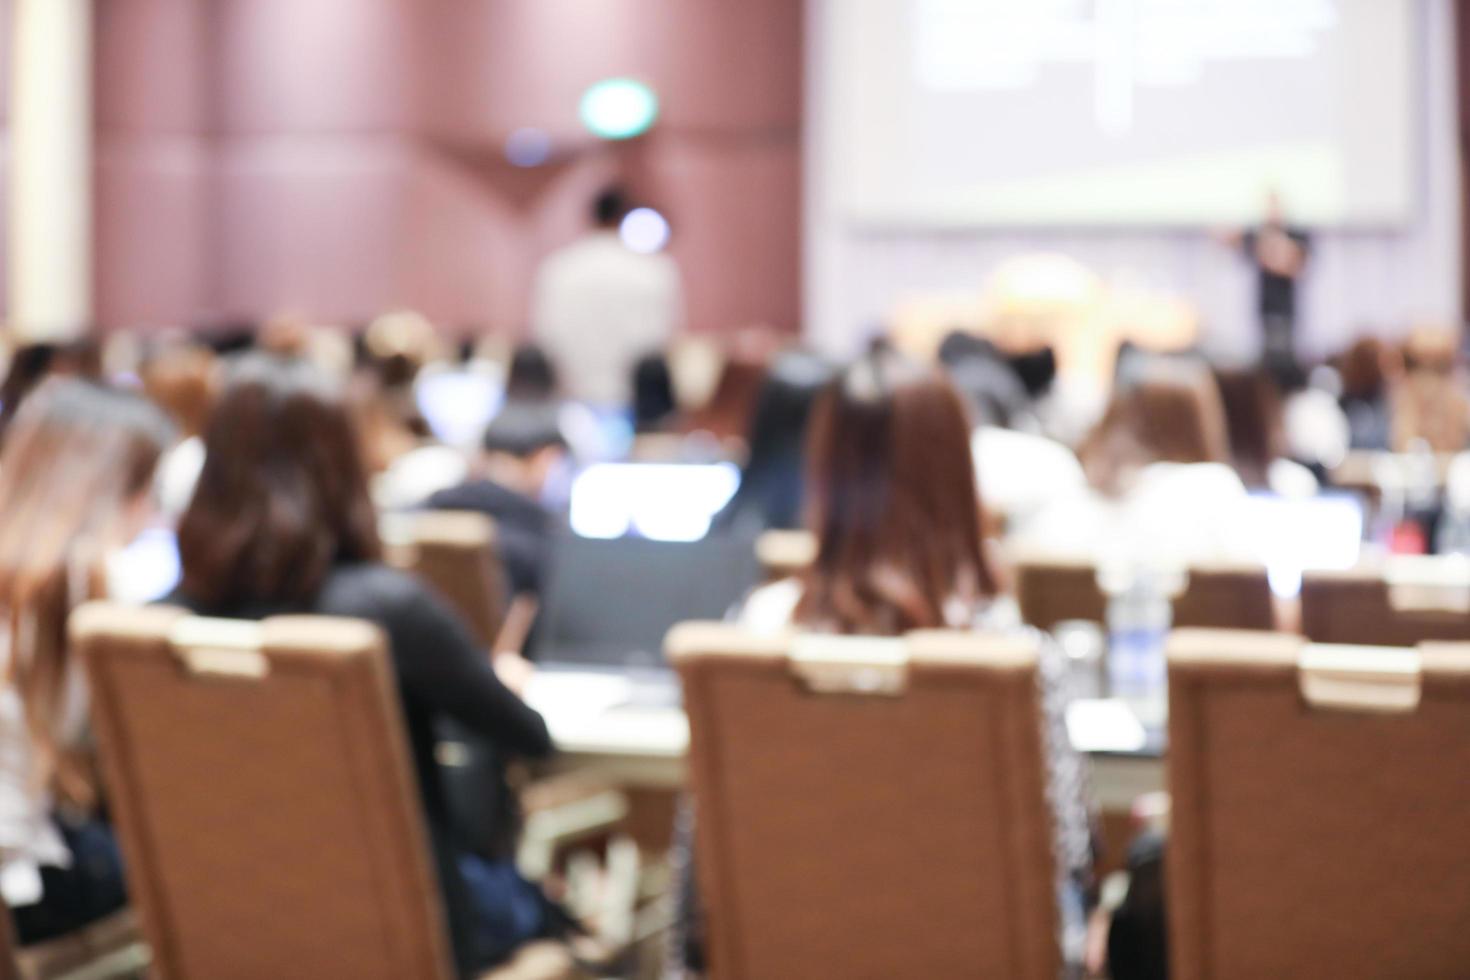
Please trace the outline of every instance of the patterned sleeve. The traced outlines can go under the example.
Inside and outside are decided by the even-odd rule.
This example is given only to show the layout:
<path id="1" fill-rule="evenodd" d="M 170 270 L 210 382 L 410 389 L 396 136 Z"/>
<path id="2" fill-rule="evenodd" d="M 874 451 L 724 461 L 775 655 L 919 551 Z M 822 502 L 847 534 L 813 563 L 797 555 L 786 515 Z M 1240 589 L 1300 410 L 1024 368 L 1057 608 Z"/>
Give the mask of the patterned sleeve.
<path id="1" fill-rule="evenodd" d="M 1066 730 L 1065 715 L 1067 700 L 1065 658 L 1052 637 L 1042 634 L 1038 667 L 1044 743 L 1047 753 L 1048 779 L 1047 794 L 1053 811 L 1055 828 L 1054 849 L 1058 867 L 1059 883 L 1080 893 L 1083 910 L 1089 911 L 1097 904 L 1097 884 L 1094 871 L 1096 853 L 1093 814 L 1090 804 L 1091 792 L 1090 766 L 1087 758 L 1072 747 Z"/>

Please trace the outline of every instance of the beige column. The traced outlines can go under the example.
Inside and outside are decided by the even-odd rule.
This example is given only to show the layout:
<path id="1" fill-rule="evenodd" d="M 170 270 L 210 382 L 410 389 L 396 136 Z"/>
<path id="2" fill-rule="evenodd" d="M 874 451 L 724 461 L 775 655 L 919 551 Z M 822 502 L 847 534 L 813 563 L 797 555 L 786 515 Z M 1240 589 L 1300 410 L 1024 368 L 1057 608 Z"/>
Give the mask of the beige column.
<path id="1" fill-rule="evenodd" d="M 91 80 L 92 0 L 14 0 L 9 152 L 8 284 L 9 298 L 8 323 L 23 342 L 73 339 L 90 323 L 92 310 L 92 117 Z"/>

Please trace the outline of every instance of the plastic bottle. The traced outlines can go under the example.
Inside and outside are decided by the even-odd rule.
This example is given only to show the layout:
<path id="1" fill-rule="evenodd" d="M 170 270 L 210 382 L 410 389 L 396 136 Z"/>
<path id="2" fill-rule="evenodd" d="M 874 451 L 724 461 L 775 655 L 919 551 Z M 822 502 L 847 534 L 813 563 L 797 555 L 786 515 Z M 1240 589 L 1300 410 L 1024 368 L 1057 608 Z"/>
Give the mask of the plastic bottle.
<path id="1" fill-rule="evenodd" d="M 1167 680 L 1165 660 L 1165 646 L 1172 621 L 1172 608 L 1157 573 L 1144 569 L 1136 569 L 1112 590 L 1107 609 L 1109 694 L 1127 702 L 1144 725 L 1150 727 L 1163 724 L 1167 709 Z"/>

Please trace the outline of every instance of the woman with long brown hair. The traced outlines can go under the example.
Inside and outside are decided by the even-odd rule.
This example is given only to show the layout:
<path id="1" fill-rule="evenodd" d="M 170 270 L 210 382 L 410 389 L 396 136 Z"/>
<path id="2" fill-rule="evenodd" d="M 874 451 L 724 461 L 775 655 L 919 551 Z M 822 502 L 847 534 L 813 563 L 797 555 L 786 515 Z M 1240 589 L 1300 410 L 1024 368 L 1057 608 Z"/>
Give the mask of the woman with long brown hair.
<path id="1" fill-rule="evenodd" d="M 991 607 L 1000 589 L 981 531 L 981 507 L 970 449 L 970 428 L 962 400 L 941 372 L 887 352 L 861 358 L 830 385 L 813 409 L 808 441 L 807 522 L 817 537 L 818 553 L 803 578 L 773 585 L 753 596 L 745 615 L 748 622 L 790 620 L 808 627 L 842 633 L 895 634 L 914 629 L 970 626 Z"/>
<path id="2" fill-rule="evenodd" d="M 0 643 L 4 682 L 0 689 L 0 887 L 22 943 L 37 942 L 75 930 L 119 908 L 125 900 L 118 852 L 109 830 L 95 816 L 98 791 L 80 748 L 86 728 L 87 694 L 82 667 L 71 658 L 65 637 L 69 612 L 85 600 L 106 596 L 112 559 L 147 523 L 154 470 L 172 435 L 165 416 L 140 398 L 73 378 L 43 382 L 17 412 L 0 455 L 0 607 L 5 621 Z"/>
<path id="3" fill-rule="evenodd" d="M 1149 367 L 1140 379 L 1115 391 L 1105 415 L 1080 447 L 1079 456 L 1090 485 L 1048 504 L 1011 537 L 1012 544 L 1025 551 L 1077 557 L 1114 566 L 1172 569 L 1192 563 L 1251 559 L 1249 534 L 1242 533 L 1240 505 L 1246 496 L 1245 486 L 1230 464 L 1230 447 L 1224 410 L 1215 380 L 1203 365 L 1160 362 Z"/>
<path id="4" fill-rule="evenodd" d="M 503 814 L 495 854 L 470 854 L 455 843 L 446 791 L 435 760 L 436 726 L 448 718 L 490 741 L 498 755 L 545 756 L 552 748 L 544 721 L 498 679 L 489 659 L 451 609 L 417 579 L 383 565 L 362 449 L 341 386 L 305 360 L 257 352 L 234 363 L 205 430 L 205 461 L 194 498 L 182 519 L 177 537 L 184 578 L 173 602 L 207 615 L 253 620 L 288 612 L 364 618 L 381 626 L 387 636 L 458 966 L 466 975 L 509 953 L 517 943 L 551 929 L 553 911 L 531 884 L 516 876 L 510 856 L 516 831 L 511 814 Z M 501 779 L 500 800 L 513 800 Z"/>
<path id="5" fill-rule="evenodd" d="M 971 429 L 961 396 L 941 371 L 880 350 L 857 361 L 831 383 L 814 408 L 808 446 L 807 523 L 817 537 L 817 558 L 802 576 L 763 586 L 750 596 L 740 619 L 755 629 L 797 627 L 821 632 L 889 636 L 930 628 L 997 630 L 1022 629 L 1014 601 L 1004 595 L 982 534 L 982 512 L 970 446 Z M 1056 649 L 1047 643 L 1040 664 L 1043 713 L 1039 719 L 1048 749 L 1048 776 L 1060 870 L 1058 884 L 1071 943 L 1079 941 L 1082 914 L 1095 900 L 1092 876 L 1092 841 L 1084 764 L 1067 742 L 1063 721 L 1063 665 Z"/>

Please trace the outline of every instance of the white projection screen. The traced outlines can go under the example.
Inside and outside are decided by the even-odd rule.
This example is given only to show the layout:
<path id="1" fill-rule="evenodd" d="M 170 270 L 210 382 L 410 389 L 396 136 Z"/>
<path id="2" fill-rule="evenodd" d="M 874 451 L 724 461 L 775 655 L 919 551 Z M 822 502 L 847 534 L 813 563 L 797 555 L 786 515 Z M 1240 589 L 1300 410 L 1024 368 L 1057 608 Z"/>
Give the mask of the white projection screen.
<path id="1" fill-rule="evenodd" d="M 823 167 L 838 216 L 857 223 L 914 227 L 1027 226 L 1225 226 L 1259 220 L 1267 190 L 1277 190 L 1292 221 L 1314 226 L 1392 227 L 1413 215 L 1416 166 L 1414 0 L 822 0 L 831 40 L 818 65 Z"/>

